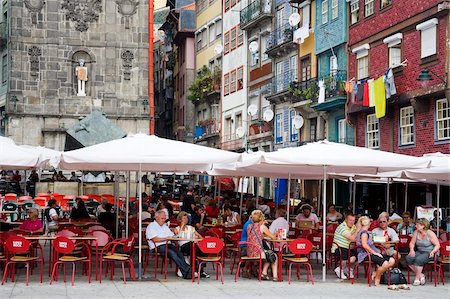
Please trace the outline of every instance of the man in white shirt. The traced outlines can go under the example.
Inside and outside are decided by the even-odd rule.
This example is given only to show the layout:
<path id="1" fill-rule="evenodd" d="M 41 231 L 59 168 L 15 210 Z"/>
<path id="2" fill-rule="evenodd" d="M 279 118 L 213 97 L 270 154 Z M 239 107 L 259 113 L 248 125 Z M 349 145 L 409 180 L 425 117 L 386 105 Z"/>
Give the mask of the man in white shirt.
<path id="1" fill-rule="evenodd" d="M 167 218 L 165 212 L 161 210 L 155 213 L 155 221 L 151 222 L 147 227 L 146 232 L 146 236 L 151 251 L 156 247 L 158 253 L 165 256 L 166 246 L 166 241 L 169 237 L 173 237 L 175 235 L 166 224 L 165 222 Z M 173 260 L 180 270 L 184 279 L 191 279 L 191 267 L 186 263 L 183 255 L 174 245 L 169 242 L 167 247 L 168 253 L 168 257 Z"/>
<path id="2" fill-rule="evenodd" d="M 376 236 L 380 236 L 385 237 L 387 243 L 388 242 L 399 242 L 399 238 L 397 232 L 393 229 L 388 226 L 388 219 L 386 216 L 380 215 L 379 219 L 378 220 L 378 227 L 374 229 L 373 229 L 372 233 Z M 395 258 L 396 258 L 397 252 L 392 244 L 382 244 L 384 245 L 386 254 Z M 398 255 L 398 259 L 400 259 L 401 255 Z"/>
<path id="3" fill-rule="evenodd" d="M 286 213 L 287 212 L 283 209 L 277 209 L 275 213 L 275 218 L 276 218 L 271 224 L 268 230 L 274 234 L 277 234 L 279 228 L 280 229 L 285 229 L 287 232 L 289 229 L 289 222 L 285 219 Z"/>

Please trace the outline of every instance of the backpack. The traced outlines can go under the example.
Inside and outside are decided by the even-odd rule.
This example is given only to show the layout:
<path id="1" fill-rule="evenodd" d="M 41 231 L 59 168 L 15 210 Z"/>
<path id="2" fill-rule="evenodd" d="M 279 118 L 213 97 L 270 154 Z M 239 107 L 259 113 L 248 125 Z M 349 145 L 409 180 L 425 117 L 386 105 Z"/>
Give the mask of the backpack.
<path id="1" fill-rule="evenodd" d="M 404 275 L 401 271 L 401 270 L 397 268 L 392 268 L 394 269 L 390 269 L 390 284 L 392 285 L 407 284 L 407 281 Z M 383 284 L 388 284 L 388 274 L 389 273 L 385 272 L 382 277 L 380 283 Z"/>

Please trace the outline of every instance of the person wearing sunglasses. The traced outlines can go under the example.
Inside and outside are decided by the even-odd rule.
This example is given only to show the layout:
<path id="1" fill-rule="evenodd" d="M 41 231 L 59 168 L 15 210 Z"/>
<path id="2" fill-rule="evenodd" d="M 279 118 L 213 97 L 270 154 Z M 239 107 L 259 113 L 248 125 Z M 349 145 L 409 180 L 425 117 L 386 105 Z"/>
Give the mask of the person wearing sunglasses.
<path id="1" fill-rule="evenodd" d="M 415 226 L 411 218 L 411 213 L 407 211 L 402 214 L 402 220 L 404 221 L 397 226 L 397 231 L 398 233 L 403 235 L 407 235 L 411 236 L 414 232 L 415 230 Z"/>
<path id="2" fill-rule="evenodd" d="M 35 208 L 29 208 L 27 212 L 28 217 L 19 227 L 19 229 L 25 231 L 30 234 L 40 234 L 44 233 L 42 222 L 39 218 L 38 219 L 39 214 L 38 210 Z"/>
<path id="3" fill-rule="evenodd" d="M 386 242 L 393 242 L 389 244 L 383 244 L 384 250 L 386 254 L 394 258 L 397 254 L 397 252 L 394 247 L 393 243 L 399 242 L 399 238 L 397 232 L 393 229 L 388 226 L 388 219 L 385 215 L 381 215 L 378 220 L 378 227 L 372 230 L 372 234 L 375 236 L 380 236 L 385 238 Z M 398 255 L 398 259 L 402 258 L 400 257 L 402 256 Z"/>

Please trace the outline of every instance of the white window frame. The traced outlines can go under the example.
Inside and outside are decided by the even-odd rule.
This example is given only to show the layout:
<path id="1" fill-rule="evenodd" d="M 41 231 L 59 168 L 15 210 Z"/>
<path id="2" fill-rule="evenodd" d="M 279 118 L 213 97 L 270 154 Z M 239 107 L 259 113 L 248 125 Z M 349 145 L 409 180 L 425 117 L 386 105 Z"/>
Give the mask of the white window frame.
<path id="1" fill-rule="evenodd" d="M 218 19 L 215 24 L 216 34 L 216 39 L 220 37 L 222 34 L 222 19 Z"/>
<path id="2" fill-rule="evenodd" d="M 322 0 L 322 9 L 321 16 L 322 24 L 326 24 L 328 21 L 328 0 Z"/>
<path id="3" fill-rule="evenodd" d="M 380 9 L 383 9 L 388 6 L 392 4 L 392 0 L 380 0 Z"/>
<path id="4" fill-rule="evenodd" d="M 291 80 L 294 81 L 298 81 L 298 55 L 294 55 L 290 57 L 289 64 L 290 62 Z"/>
<path id="5" fill-rule="evenodd" d="M 290 127 L 290 140 L 291 142 L 298 141 L 299 134 L 299 130 L 294 128 L 293 124 L 293 120 L 297 113 L 295 110 L 291 110 L 290 113 L 290 123 L 289 121 Z"/>
<path id="6" fill-rule="evenodd" d="M 369 68 L 368 55 L 366 55 L 359 58 L 357 58 L 357 78 L 358 80 L 366 78 L 369 76 Z"/>
<path id="7" fill-rule="evenodd" d="M 367 114 L 366 129 L 366 147 L 368 148 L 375 149 L 379 149 L 380 147 L 380 133 L 379 120 L 377 119 L 375 114 L 369 114 L 368 116 Z"/>
<path id="8" fill-rule="evenodd" d="M 446 141 L 450 140 L 450 106 L 447 99 L 444 98 L 436 101 L 435 124 L 436 135 L 436 139 L 439 141 Z"/>
<path id="9" fill-rule="evenodd" d="M 425 58 L 437 54 L 437 29 L 438 19 L 434 18 L 416 26 L 416 30 L 420 31 L 421 39 L 420 43 L 421 49 L 421 58 Z"/>
<path id="10" fill-rule="evenodd" d="M 331 6 L 332 10 L 332 20 L 336 19 L 338 16 L 338 0 L 332 0 Z"/>
<path id="11" fill-rule="evenodd" d="M 415 121 L 414 110 L 412 106 L 410 106 L 406 107 L 400 108 L 400 113 L 399 117 L 400 125 L 399 123 L 400 139 L 399 137 L 400 146 L 404 146 L 411 145 L 415 144 Z"/>
<path id="12" fill-rule="evenodd" d="M 275 114 L 275 144 L 279 144 L 283 143 L 283 114 L 282 112 Z"/>
<path id="13" fill-rule="evenodd" d="M 346 143 L 346 120 L 344 119 L 340 119 L 339 121 L 338 119 L 338 123 L 337 142 L 340 143 Z"/>
<path id="14" fill-rule="evenodd" d="M 399 66 L 401 62 L 402 56 L 402 48 L 401 44 L 403 36 L 402 32 L 392 35 L 384 39 L 383 38 L 383 43 L 387 44 L 388 48 L 388 53 L 389 67 L 393 68 Z"/>
<path id="15" fill-rule="evenodd" d="M 374 0 L 365 0 L 365 17 L 368 17 L 374 14 L 374 9 L 375 7 Z"/>
<path id="16" fill-rule="evenodd" d="M 216 35 L 215 28 L 216 24 L 215 23 L 211 23 L 213 24 L 210 24 L 208 29 L 209 33 L 209 43 L 211 43 L 216 39 Z"/>
<path id="17" fill-rule="evenodd" d="M 360 7 L 359 0 L 353 0 L 350 4 L 351 21 L 350 19 L 351 25 L 352 25 L 358 22 L 359 22 L 360 16 Z"/>

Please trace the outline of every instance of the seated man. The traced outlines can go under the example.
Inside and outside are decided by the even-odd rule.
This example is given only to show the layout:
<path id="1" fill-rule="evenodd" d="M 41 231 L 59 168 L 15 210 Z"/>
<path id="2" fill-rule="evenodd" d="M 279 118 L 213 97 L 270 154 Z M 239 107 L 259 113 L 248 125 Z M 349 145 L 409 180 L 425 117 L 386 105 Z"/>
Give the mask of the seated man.
<path id="1" fill-rule="evenodd" d="M 155 213 L 155 221 L 151 222 L 147 227 L 146 232 L 146 238 L 147 238 L 150 250 L 152 250 L 156 247 L 157 252 L 165 257 L 166 247 L 166 240 L 170 237 L 174 236 L 174 234 L 166 224 L 166 220 L 167 218 L 165 212 L 160 210 Z M 173 260 L 180 270 L 183 278 L 187 279 L 191 279 L 191 267 L 186 263 L 183 255 L 174 245 L 169 242 L 167 247 L 168 253 L 168 257 Z"/>
<path id="2" fill-rule="evenodd" d="M 349 260 L 350 264 L 350 270 L 346 267 L 346 271 L 349 276 L 349 278 L 353 278 L 353 268 L 352 264 L 356 263 L 356 253 L 354 249 L 350 250 L 350 257 L 349 255 L 349 251 L 348 249 L 351 242 L 355 242 L 357 234 L 360 229 L 360 227 L 355 226 L 355 215 L 351 213 L 348 213 L 345 218 L 344 222 L 339 225 L 336 229 L 334 235 L 333 244 L 331 250 L 332 254 L 339 259 L 342 255 L 342 262 Z M 341 272 L 345 269 L 341 269 L 339 265 L 335 270 L 337 276 L 342 279 L 347 279 L 346 275 Z"/>
<path id="3" fill-rule="evenodd" d="M 204 210 L 201 206 L 196 206 L 194 209 L 194 213 L 191 217 L 191 225 L 196 227 L 198 229 L 196 230 L 202 229 L 203 226 L 206 221 L 206 214 Z"/>
<path id="4" fill-rule="evenodd" d="M 289 230 L 289 222 L 285 219 L 286 215 L 286 210 L 282 209 L 277 209 L 275 213 L 275 218 L 276 218 L 271 224 L 268 230 L 274 234 L 277 234 L 279 229 L 284 229 L 287 233 Z"/>
<path id="5" fill-rule="evenodd" d="M 319 222 L 318 218 L 316 214 L 312 213 L 312 206 L 311 206 L 308 204 L 304 204 L 301 208 L 302 212 L 296 216 L 296 226 L 299 227 L 299 223 L 297 222 L 304 220 L 311 221 L 313 226 L 313 229 L 319 229 Z"/>
<path id="6" fill-rule="evenodd" d="M 376 236 L 386 237 L 385 238 L 387 243 L 388 242 L 399 242 L 399 238 L 398 235 L 395 230 L 389 227 L 388 226 L 388 218 L 383 215 L 379 217 L 378 222 L 378 227 L 372 230 L 372 234 Z M 395 258 L 397 258 L 397 252 L 395 249 L 394 245 L 390 244 L 383 244 L 385 251 L 386 254 Z M 398 259 L 402 258 L 400 257 L 402 256 L 398 255 Z"/>
<path id="7" fill-rule="evenodd" d="M 397 227 L 397 231 L 399 234 L 412 236 L 412 235 L 415 230 L 415 225 L 411 219 L 411 213 L 407 211 L 408 212 L 404 212 L 402 215 L 403 222 L 398 225 Z"/>

